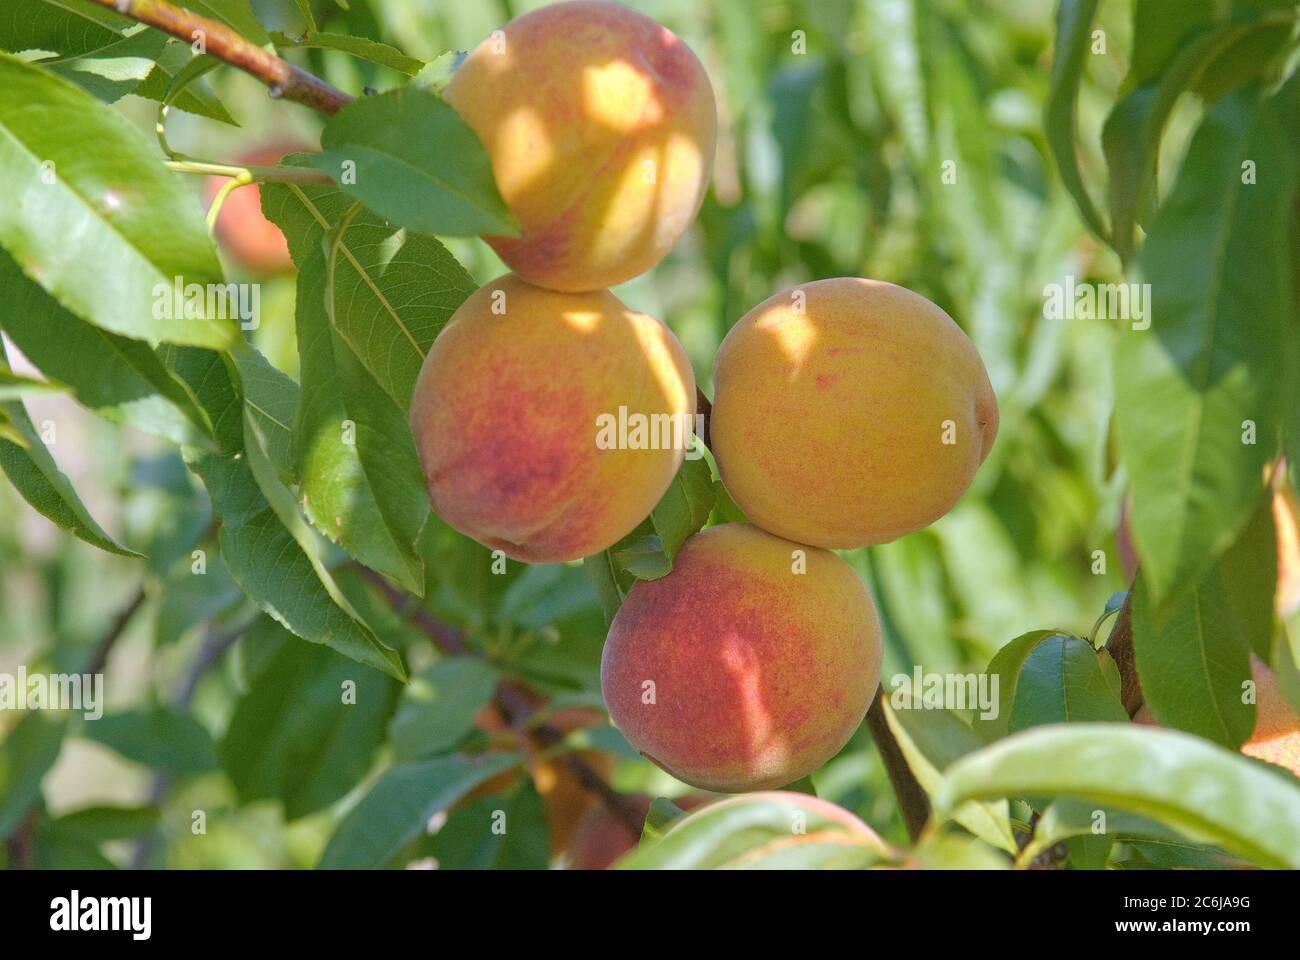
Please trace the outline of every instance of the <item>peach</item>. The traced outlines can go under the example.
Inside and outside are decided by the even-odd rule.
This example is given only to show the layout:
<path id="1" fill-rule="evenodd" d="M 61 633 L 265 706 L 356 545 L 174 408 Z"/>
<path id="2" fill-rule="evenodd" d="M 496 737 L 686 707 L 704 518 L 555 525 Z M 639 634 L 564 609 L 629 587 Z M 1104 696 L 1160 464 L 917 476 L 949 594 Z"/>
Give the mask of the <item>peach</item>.
<path id="1" fill-rule="evenodd" d="M 262 214 L 259 186 L 255 183 L 237 188 L 227 195 L 217 218 L 214 232 L 222 247 L 237 264 L 257 274 L 274 275 L 290 272 L 294 267 L 285 238 L 279 228 Z M 274 166 L 285 155 L 305 148 L 293 143 L 280 143 L 262 147 L 243 154 L 234 161 L 235 165 Z M 230 180 L 225 177 L 209 177 L 205 186 L 207 200 L 210 205 L 218 192 Z"/>
<path id="2" fill-rule="evenodd" d="M 839 278 L 812 282 L 776 294 L 744 315 L 726 335 L 714 364 L 715 395 L 711 424 L 713 450 L 726 490 L 753 523 L 781 537 L 826 548 L 854 548 L 887 542 L 933 523 L 959 500 L 992 446 L 998 427 L 997 403 L 984 366 L 971 341 L 945 312 L 922 296 L 893 284 L 863 279 Z"/>
<path id="3" fill-rule="evenodd" d="M 640 840 L 640 834 L 633 835 L 606 804 L 598 802 L 589 806 L 572 832 L 571 841 L 566 849 L 566 864 L 570 870 L 607 870 L 621 857 L 636 847 Z M 694 793 L 672 799 L 682 811 L 691 811 L 718 798 L 710 794 Z M 651 797 L 638 793 L 628 798 L 638 806 L 643 822 L 650 809 Z"/>
<path id="4" fill-rule="evenodd" d="M 484 286 L 462 304 L 434 342 L 422 366 L 411 403 L 411 425 L 435 511 L 455 529 L 515 559 L 533 563 L 564 562 L 595 554 L 614 544 L 644 519 L 667 489 L 683 459 L 695 409 L 695 380 L 686 354 L 673 334 L 654 318 L 630 311 L 609 291 L 569 294 L 541 289 L 508 274 Z"/>
<path id="5" fill-rule="evenodd" d="M 1273 496 L 1272 509 L 1277 535 L 1278 565 L 1278 576 L 1275 601 L 1277 610 L 1284 619 L 1300 611 L 1300 506 L 1294 493 L 1286 487 L 1278 487 Z"/>
<path id="6" fill-rule="evenodd" d="M 1300 778 L 1300 717 L 1279 691 L 1275 674 L 1262 660 L 1252 655 L 1252 672 L 1256 685 L 1256 723 L 1250 739 L 1240 748 L 1243 754 L 1283 767 Z M 1135 722 L 1148 725 L 1158 725 L 1150 708 L 1144 703 L 1133 718 Z"/>
<path id="7" fill-rule="evenodd" d="M 513 271 L 531 283 L 569 292 L 596 290 L 629 280 L 654 266 L 683 234 L 699 210 L 711 171 L 716 135 L 716 107 L 709 79 L 698 59 L 673 33 L 647 17 L 613 3 L 573 2 L 549 5 L 512 20 L 480 44 L 457 69 L 444 95 L 485 145 L 499 191 L 521 227 L 521 237 L 484 237 Z"/>
<path id="8" fill-rule="evenodd" d="M 600 663 L 602 692 L 614 724 L 645 757 L 682 781 L 703 789 L 730 792 L 764 789 L 791 783 L 816 769 L 837 753 L 861 723 L 878 684 L 881 665 L 881 634 L 875 606 L 862 580 L 845 561 L 830 552 L 785 541 L 745 523 L 707 528 L 684 543 L 667 577 L 634 583 L 611 626 Z"/>

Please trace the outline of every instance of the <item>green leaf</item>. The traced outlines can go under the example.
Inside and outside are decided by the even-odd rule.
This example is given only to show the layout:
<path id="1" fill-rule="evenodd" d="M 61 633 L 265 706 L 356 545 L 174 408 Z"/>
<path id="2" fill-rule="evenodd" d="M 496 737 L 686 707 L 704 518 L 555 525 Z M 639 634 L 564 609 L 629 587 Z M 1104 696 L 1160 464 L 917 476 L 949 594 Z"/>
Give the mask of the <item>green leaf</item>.
<path id="1" fill-rule="evenodd" d="M 1257 93 L 1251 91 L 1227 97 L 1207 113 L 1192 142 L 1178 180 L 1154 224 L 1139 263 L 1141 277 L 1151 283 L 1152 329 L 1126 331 L 1116 355 L 1116 436 L 1134 494 L 1133 529 L 1149 600 L 1158 609 L 1199 579 L 1240 534 L 1258 503 L 1265 466 L 1275 456 L 1282 373 L 1278 345 L 1285 334 L 1286 306 L 1277 291 L 1287 289 L 1287 218 L 1295 191 L 1296 161 L 1283 141 L 1275 115 L 1261 108 Z M 1243 184 L 1243 161 L 1256 163 L 1259 183 Z M 1255 442 L 1246 442 L 1248 425 L 1253 425 Z"/>
<path id="2" fill-rule="evenodd" d="M 203 16 L 219 21 L 233 28 L 244 37 L 259 46 L 268 46 L 271 42 L 270 37 L 254 13 L 249 0 L 185 0 L 184 6 Z"/>
<path id="3" fill-rule="evenodd" d="M 973 800 L 1032 795 L 1066 795 L 1117 806 L 1165 823 L 1196 842 L 1216 844 L 1269 868 L 1300 868 L 1300 787 L 1291 779 L 1238 754 L 1181 732 L 1118 724 L 1070 724 L 1035 728 L 1012 736 L 958 760 L 946 773 L 941 788 L 934 796 L 937 817 Z"/>
<path id="4" fill-rule="evenodd" d="M 0 295 L 7 308 L 0 324 L 27 358 L 44 373 L 73 388 L 77 402 L 111 420 L 126 423 L 178 443 L 194 442 L 213 433 L 211 423 L 184 384 L 175 378 L 148 344 L 105 331 L 78 318 L 23 275 L 11 257 L 0 249 Z"/>
<path id="5" fill-rule="evenodd" d="M 1056 844 L 1071 838 L 1083 836 L 1103 836 L 1114 842 L 1128 842 L 1139 839 L 1152 839 L 1176 843 L 1184 842 L 1180 834 L 1156 820 L 1119 809 L 1114 809 L 1076 798 L 1064 798 L 1051 803 L 1035 824 L 1033 836 L 1020 853 L 1018 859 L 1020 863 L 1027 864 Z"/>
<path id="6" fill-rule="evenodd" d="M 136 90 L 154 68 L 156 58 L 160 56 L 167 43 L 166 35 L 142 26 L 137 26 L 114 42 L 86 56 L 60 57 L 38 61 L 41 66 L 73 83 L 103 103 L 113 103 Z"/>
<path id="7" fill-rule="evenodd" d="M 352 789 L 368 774 L 401 689 L 393 680 L 374 671 L 358 669 L 357 664 L 324 647 L 304 644 L 269 618 L 260 620 L 249 633 L 247 642 L 267 649 L 267 657 L 236 706 L 220 748 L 221 763 L 244 803 L 262 799 L 278 799 L 283 803 L 285 819 L 293 820 L 329 806 Z"/>
<path id="8" fill-rule="evenodd" d="M 410 83 L 414 86 L 424 89 L 440 96 L 456 71 L 468 56 L 466 51 L 454 50 L 443 53 L 425 65 Z"/>
<path id="9" fill-rule="evenodd" d="M 39 436 L 22 402 L 13 401 L 0 404 L 0 410 L 5 415 L 8 436 L 0 433 L 0 466 L 21 496 L 40 514 L 84 541 L 103 550 L 131 558 L 141 558 L 140 554 L 122 545 L 103 530 L 86 509 L 68 479 L 60 470 Z M 22 444 L 14 442 L 13 433 L 22 439 Z M 4 350 L 0 345 L 0 360 L 4 360 Z"/>
<path id="10" fill-rule="evenodd" d="M 991 717 L 978 712 L 973 717 L 972 726 L 977 735 L 988 743 L 1007 735 L 1015 701 L 1018 682 L 1025 661 L 1039 643 L 1054 635 L 1054 631 L 1040 630 L 1021 635 L 1000 648 L 991 660 L 985 672 L 992 679 L 996 676 L 999 700 L 996 711 Z"/>
<path id="11" fill-rule="evenodd" d="M 0 402 L 19 400 L 31 394 L 52 394 L 65 393 L 70 389 L 59 381 L 36 379 L 16 374 L 5 364 L 0 361 Z"/>
<path id="12" fill-rule="evenodd" d="M 58 4 L 45 0 L 6 0 L 5 16 L 0 17 L 0 49 L 16 53 L 28 51 L 43 51 L 65 57 L 91 55 L 121 39 L 124 32 L 136 26 L 134 22 L 111 11 L 95 5 L 88 0 L 62 0 Z"/>
<path id="13" fill-rule="evenodd" d="M 659 579 L 671 572 L 672 564 L 658 535 L 646 534 L 620 544 L 610 551 L 614 562 L 620 567 L 630 573 L 638 579 L 649 580 Z"/>
<path id="14" fill-rule="evenodd" d="M 238 124 L 206 82 L 200 76 L 220 63 L 208 55 L 192 56 L 190 46 L 176 42 L 168 45 L 157 59 L 155 67 L 138 87 L 132 91 L 134 95 L 169 104 L 184 111 L 234 126 Z"/>
<path id="15" fill-rule="evenodd" d="M 547 868 L 550 858 L 550 840 L 546 806 L 530 780 L 526 780 L 507 796 L 487 796 L 455 809 L 431 841 L 430 848 L 440 870 L 539 870 Z"/>
<path id="16" fill-rule="evenodd" d="M 1223 597 L 1229 605 L 1235 628 L 1242 636 L 1247 647 L 1267 661 L 1272 647 L 1276 619 L 1275 600 L 1279 575 L 1278 563 L 1279 559 L 1278 533 L 1274 520 L 1272 491 L 1263 490 L 1256 508 L 1241 537 L 1222 555 L 1217 565 L 1221 580 Z"/>
<path id="17" fill-rule="evenodd" d="M 189 464 L 204 482 L 222 524 L 220 534 L 222 555 L 233 578 L 258 606 L 303 639 L 323 644 L 353 659 L 405 681 L 405 669 L 398 654 L 380 641 L 352 610 L 328 572 L 286 526 L 260 489 L 246 460 L 211 455 L 191 456 Z"/>
<path id="18" fill-rule="evenodd" d="M 1015 689 L 1015 698 L 1009 721 L 1009 731 L 1014 732 L 1033 726 L 1065 722 L 1129 722 L 1128 713 L 1103 676 L 1096 649 L 1083 638 L 1054 633 L 1038 642 L 1024 660 Z"/>
<path id="19" fill-rule="evenodd" d="M 376 869 L 388 864 L 406 843 L 420 834 L 434 815 L 452 806 L 475 787 L 519 762 L 513 755 L 503 754 L 476 759 L 459 756 L 432 759 L 393 767 L 381 776 L 369 791 L 343 819 L 330 839 L 318 865 L 319 869 Z"/>
<path id="20" fill-rule="evenodd" d="M 1159 74 L 1129 90 L 1115 105 L 1104 125 L 1102 139 L 1110 175 L 1110 200 L 1113 243 L 1122 260 L 1127 261 L 1133 252 L 1134 226 L 1154 200 L 1157 158 L 1165 126 L 1181 94 L 1199 86 L 1203 77 L 1217 78 L 1219 59 L 1260 30 L 1285 42 L 1289 27 L 1277 34 L 1278 26 L 1270 21 L 1252 21 L 1238 24 L 1225 23 L 1177 38 L 1178 52 L 1164 63 Z M 1259 58 L 1256 65 L 1267 63 L 1268 57 Z M 1231 109 L 1242 110 L 1241 103 Z"/>
<path id="21" fill-rule="evenodd" d="M 476 716 L 491 699 L 499 678 L 497 670 L 478 657 L 458 656 L 441 660 L 413 677 L 403 693 L 400 705 L 389 727 L 389 736 L 397 763 L 444 753 L 454 748 L 473 730 Z"/>
<path id="22" fill-rule="evenodd" d="M 1077 157 L 1076 102 L 1091 39 L 1091 28 L 1099 0 L 1059 0 L 1056 17 L 1055 47 L 1049 91 L 1044 110 L 1044 124 L 1048 142 L 1064 185 L 1075 201 L 1086 225 L 1102 242 L 1107 242 L 1108 231 L 1083 181 Z"/>
<path id="23" fill-rule="evenodd" d="M 441 245 L 424 237 L 408 240 L 410 251 L 423 259 L 391 270 L 380 268 L 371 275 L 358 274 L 358 258 L 345 245 L 330 270 L 321 242 L 352 204 L 337 188 L 266 185 L 261 192 L 265 212 L 284 231 L 299 270 L 296 319 L 302 389 L 296 417 L 296 469 L 309 518 L 325 534 L 366 565 L 387 574 L 412 593 L 423 593 L 423 562 L 414 545 L 429 514 L 427 491 L 405 413 L 331 326 L 331 318 L 347 328 L 368 319 L 337 311 L 335 302 L 348 304 L 351 310 L 387 310 L 394 324 L 407 314 L 415 323 L 444 322 L 453 307 L 440 317 L 428 310 L 448 289 L 470 291 L 472 283 Z M 449 288 L 416 266 L 420 262 L 443 269 L 452 282 Z M 438 292 L 417 304 L 421 288 L 438 281 Z M 353 291 L 349 300 L 337 300 L 339 283 Z M 457 306 L 464 296 L 451 295 Z"/>
<path id="24" fill-rule="evenodd" d="M 61 716 L 47 716 L 41 712 L 29 712 L 14 725 L 0 744 L 0 837 L 8 837 L 13 833 L 40 795 L 42 779 L 58 758 L 67 724 Z"/>
<path id="25" fill-rule="evenodd" d="M 657 797 L 651 803 L 646 818 L 641 838 L 641 842 L 652 841 L 660 838 L 677 822 L 686 816 L 686 812 L 671 800 L 664 797 Z"/>
<path id="26" fill-rule="evenodd" d="M 980 749 L 981 741 L 972 730 L 953 713 L 945 709 L 924 708 L 896 709 L 885 705 L 885 716 L 911 771 L 926 794 L 932 794 L 941 785 L 943 771 L 961 757 Z M 1009 821 L 1009 808 L 1005 800 L 987 803 L 972 803 L 957 811 L 954 817 L 962 826 L 988 843 L 1012 853 L 1017 849 Z"/>
<path id="27" fill-rule="evenodd" d="M 583 562 L 584 570 L 600 602 L 607 625 L 612 623 L 626 594 L 617 579 L 615 562 L 609 550 L 586 558 Z"/>
<path id="28" fill-rule="evenodd" d="M 63 815 L 44 824 L 41 829 L 62 838 L 77 839 L 92 843 L 137 837 L 150 832 L 158 825 L 160 814 L 158 807 L 150 805 L 137 807 L 96 806 L 83 808 Z"/>
<path id="29" fill-rule="evenodd" d="M 1144 700 L 1160 724 L 1196 734 L 1234 750 L 1249 740 L 1255 724 L 1255 704 L 1243 702 L 1243 684 L 1251 679 L 1250 645 L 1225 591 L 1221 571 L 1215 567 L 1189 592 L 1183 593 L 1163 611 L 1153 611 L 1145 583 L 1135 585 L 1132 612 L 1133 648 Z"/>
<path id="30" fill-rule="evenodd" d="M 299 402 L 299 386 L 252 347 L 242 347 L 231 354 L 240 378 L 245 405 L 265 443 L 266 453 L 278 477 L 287 483 L 297 476 L 293 456 L 294 432 L 293 424 Z"/>
<path id="31" fill-rule="evenodd" d="M 0 241 L 28 275 L 76 315 L 106 330 L 137 338 L 224 348 L 234 343 L 239 333 L 232 319 L 167 317 L 165 308 L 155 318 L 155 305 L 175 306 L 155 296 L 155 289 L 170 290 L 176 280 L 203 285 L 220 282 L 221 269 L 193 193 L 163 167 L 155 149 L 129 122 L 49 71 L 0 54 L 0 175 L 10 196 L 23 198 L 23 202 L 0 205 Z"/>
<path id="32" fill-rule="evenodd" d="M 415 76 L 425 65 L 423 61 L 408 56 L 392 46 L 363 37 L 308 29 L 302 37 L 291 38 L 279 32 L 273 35 L 278 46 L 290 46 L 336 50 L 369 62 L 384 66 L 411 77 Z"/>
<path id="33" fill-rule="evenodd" d="M 717 801 L 680 820 L 658 840 L 643 844 L 616 864 L 618 869 L 802 869 L 855 868 L 867 866 L 891 856 L 886 846 L 868 830 L 851 828 L 827 815 L 834 805 L 795 803 L 780 793 L 760 793 Z"/>
<path id="34" fill-rule="evenodd" d="M 89 720 L 80 729 L 80 735 L 109 747 L 128 759 L 160 771 L 173 774 L 202 774 L 217 767 L 217 757 L 212 739 L 206 728 L 190 715 L 168 707 L 155 706 L 104 716 L 96 720 Z"/>
<path id="35" fill-rule="evenodd" d="M 344 190 L 393 223 L 426 234 L 469 236 L 484 234 L 517 235 L 519 227 L 498 192 L 486 152 L 475 135 L 449 105 L 431 93 L 413 86 L 355 100 L 328 119 L 321 138 L 323 153 L 311 155 L 311 164 L 342 184 Z M 355 176 L 344 177 L 345 163 L 355 164 Z"/>
<path id="36" fill-rule="evenodd" d="M 704 458 L 691 459 L 687 457 L 666 492 L 651 513 L 651 520 L 670 564 L 685 541 L 705 525 L 716 501 L 711 470 Z"/>

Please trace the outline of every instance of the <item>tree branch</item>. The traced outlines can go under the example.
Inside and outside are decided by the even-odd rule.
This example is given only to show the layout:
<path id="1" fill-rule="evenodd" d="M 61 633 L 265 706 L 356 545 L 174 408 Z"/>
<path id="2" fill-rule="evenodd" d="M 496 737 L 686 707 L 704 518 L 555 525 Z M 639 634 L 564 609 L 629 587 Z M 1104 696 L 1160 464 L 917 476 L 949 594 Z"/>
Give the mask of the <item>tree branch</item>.
<path id="1" fill-rule="evenodd" d="M 380 574 L 360 564 L 355 564 L 355 569 L 380 592 L 396 613 L 418 626 L 444 654 L 476 656 L 459 631 L 438 619 L 406 593 L 395 587 Z M 584 789 L 598 797 L 615 817 L 635 836 L 639 837 L 644 825 L 643 817 L 630 799 L 612 788 L 607 781 L 578 754 L 570 751 L 559 759 Z M 518 726 L 524 725 L 535 710 L 526 697 L 507 683 L 500 683 L 494 694 L 494 703 L 509 725 Z M 531 726 L 529 730 L 547 749 L 561 744 L 565 738 L 563 732 L 548 724 L 542 723 Z"/>
<path id="2" fill-rule="evenodd" d="M 1119 612 L 1105 647 L 1117 666 L 1121 679 L 1121 702 L 1131 717 L 1136 714 L 1143 704 L 1143 697 L 1135 662 L 1131 616 L 1133 589 L 1130 585 L 1125 601 Z M 1134 580 L 1136 584 L 1139 573 L 1135 571 Z"/>
<path id="3" fill-rule="evenodd" d="M 201 37 L 207 54 L 248 73 L 268 86 L 272 97 L 297 102 L 329 116 L 354 98 L 247 40 L 231 28 L 217 21 L 202 17 L 161 0 L 92 0 L 97 4 L 189 43 Z"/>
<path id="4" fill-rule="evenodd" d="M 930 816 L 931 811 L 928 797 L 909 767 L 898 743 L 889 727 L 884 711 L 884 702 L 887 695 L 883 688 L 877 691 L 877 695 L 866 716 L 867 726 L 879 752 L 897 798 L 901 815 L 910 838 L 915 842 L 920 836 Z"/>

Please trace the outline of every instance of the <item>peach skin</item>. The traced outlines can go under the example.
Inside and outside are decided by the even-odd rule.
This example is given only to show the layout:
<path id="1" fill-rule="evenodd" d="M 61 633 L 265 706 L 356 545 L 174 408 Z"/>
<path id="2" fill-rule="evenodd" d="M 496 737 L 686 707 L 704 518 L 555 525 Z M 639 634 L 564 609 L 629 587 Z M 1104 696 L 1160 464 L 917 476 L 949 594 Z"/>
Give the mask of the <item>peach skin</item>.
<path id="1" fill-rule="evenodd" d="M 508 274 L 478 289 L 453 315 L 430 349 L 417 380 L 410 411 L 412 429 L 435 512 L 453 528 L 515 559 L 533 563 L 565 562 L 601 552 L 626 535 L 647 515 L 667 489 L 683 459 L 685 446 L 658 433 L 641 436 L 602 431 L 601 423 L 626 414 L 627 422 L 672 419 L 687 442 L 695 407 L 695 380 L 684 350 L 671 332 L 654 318 L 630 311 L 609 291 L 569 294 L 541 289 Z"/>
<path id="2" fill-rule="evenodd" d="M 521 226 L 521 237 L 484 237 L 516 274 L 532 283 L 561 291 L 590 291 L 622 283 L 652 268 L 683 234 L 699 210 L 710 175 L 716 136 L 716 107 L 710 82 L 699 60 L 673 33 L 645 16 L 610 2 L 568 2 L 547 6 L 518 17 L 481 43 L 457 69 L 444 94 L 488 150 L 498 190 Z"/>
<path id="3" fill-rule="evenodd" d="M 997 403 L 983 364 L 971 341 L 945 312 L 921 295 L 890 283 L 854 278 L 814 281 L 776 294 L 744 315 L 727 334 L 716 357 L 711 431 L 713 452 L 728 492 L 753 523 L 779 536 L 821 547 L 846 549 L 887 542 L 933 523 L 959 500 L 992 446 L 998 427 Z"/>
<path id="4" fill-rule="evenodd" d="M 705 529 L 684 543 L 667 577 L 634 583 L 611 626 L 600 664 L 602 692 L 614 725 L 646 757 L 682 781 L 705 790 L 735 792 L 773 788 L 798 780 L 833 757 L 858 727 L 878 686 L 882 652 L 880 627 L 872 597 L 852 567 L 831 552 L 782 540 L 748 524 L 726 524 Z"/>

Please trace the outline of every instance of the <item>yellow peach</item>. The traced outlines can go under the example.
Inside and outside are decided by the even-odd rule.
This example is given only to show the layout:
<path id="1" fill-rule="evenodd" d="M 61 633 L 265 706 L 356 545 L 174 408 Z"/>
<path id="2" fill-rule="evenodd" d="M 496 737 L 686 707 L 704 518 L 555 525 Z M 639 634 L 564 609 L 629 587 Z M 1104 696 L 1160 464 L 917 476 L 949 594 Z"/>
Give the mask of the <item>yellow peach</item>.
<path id="1" fill-rule="evenodd" d="M 654 20 L 610 2 L 567 2 L 544 7 L 514 19 L 481 43 L 457 69 L 444 95 L 486 147 L 499 191 L 522 228 L 520 237 L 485 237 L 513 272 L 532 283 L 563 291 L 588 291 L 616 285 L 651 269 L 680 237 L 699 211 L 711 170 L 716 134 L 716 104 L 706 72 L 688 46 Z"/>
<path id="2" fill-rule="evenodd" d="M 852 277 L 810 282 L 772 296 L 742 317 L 726 336 L 715 359 L 715 395 L 711 425 L 713 450 L 726 489 L 752 522 L 781 537 L 826 548 L 852 548 L 887 542 L 933 523 L 959 500 L 992 446 L 998 427 L 997 403 L 981 358 L 968 338 L 943 310 L 915 292 L 887 283 Z"/>

